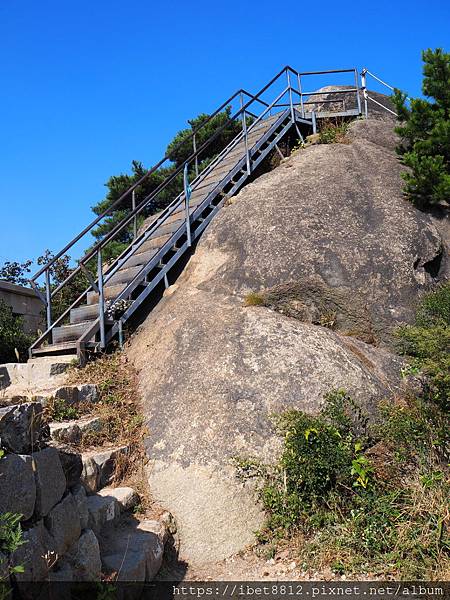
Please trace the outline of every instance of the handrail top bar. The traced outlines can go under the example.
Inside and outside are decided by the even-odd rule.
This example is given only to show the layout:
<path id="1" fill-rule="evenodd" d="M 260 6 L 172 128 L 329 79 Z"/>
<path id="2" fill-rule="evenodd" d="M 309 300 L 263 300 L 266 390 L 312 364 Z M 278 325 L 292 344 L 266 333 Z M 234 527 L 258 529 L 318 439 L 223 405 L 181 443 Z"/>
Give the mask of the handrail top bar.
<path id="1" fill-rule="evenodd" d="M 271 106 L 259 98 L 280 76 L 289 71 L 297 76 L 308 75 L 317 75 L 343 72 L 355 72 L 357 69 L 345 69 L 322 71 L 298 72 L 287 64 L 255 95 L 251 94 L 242 88 L 235 92 L 212 113 L 208 117 L 198 128 L 194 129 L 187 137 L 174 147 L 171 153 L 165 155 L 157 164 L 152 167 L 137 181 L 128 188 L 115 202 L 99 215 L 76 236 L 46 264 L 34 274 L 30 281 L 34 282 L 45 272 L 75 244 L 81 239 L 122 201 L 139 186 L 147 178 L 164 164 L 173 154 L 175 150 L 185 145 L 190 140 L 213 118 L 234 100 L 239 94 L 245 94 L 251 99 L 245 104 L 195 152 L 188 157 L 157 189 L 158 190 L 176 176 L 187 163 L 200 154 L 207 145 L 228 125 L 238 117 L 241 113 L 245 113 L 246 108 L 256 101 L 267 106 Z M 91 251 L 85 254 L 78 262 L 85 262 L 91 259 L 99 249 L 103 247 L 120 229 L 114 228 L 110 233 L 92 247 Z M 132 216 L 139 213 L 144 204 L 149 202 L 151 198 L 147 197 L 127 216 Z M 341 90 L 340 93 L 356 91 L 357 88 L 349 90 Z M 311 93 L 304 93 L 301 95 L 315 95 Z M 122 223 L 118 223 L 116 227 L 120 227 Z"/>
<path id="2" fill-rule="evenodd" d="M 136 182 L 114 202 L 111 206 L 95 219 L 81 232 L 74 238 L 50 261 L 44 265 L 38 272 L 34 274 L 31 280 L 35 281 L 52 265 L 88 232 L 116 206 L 145 180 L 150 175 L 154 172 L 165 162 L 170 159 L 170 154 L 168 154 L 149 170 Z M 251 95 L 252 99 L 248 102 L 212 136 L 196 152 L 184 161 L 183 165 L 201 152 L 207 144 L 233 120 L 260 96 L 265 91 L 285 72 L 287 67 L 285 67 L 277 73 L 255 96 Z M 180 147 L 188 141 L 217 114 L 231 102 L 238 95 L 246 91 L 240 88 L 206 119 L 198 129 L 194 131 L 184 140 L 177 145 L 176 148 Z M 93 256 L 99 247 L 111 239 L 108 237 L 103 239 L 93 247 L 92 252 L 85 255 L 82 260 L 87 260 Z"/>
<path id="3" fill-rule="evenodd" d="M 307 76 L 308 75 L 321 75 L 325 74 L 342 73 L 346 73 L 353 72 L 357 71 L 357 68 L 345 69 L 326 70 L 320 71 L 319 71 L 297 72 L 289 67 L 291 71 L 292 71 L 297 75 L 303 76 L 303 75 Z"/>

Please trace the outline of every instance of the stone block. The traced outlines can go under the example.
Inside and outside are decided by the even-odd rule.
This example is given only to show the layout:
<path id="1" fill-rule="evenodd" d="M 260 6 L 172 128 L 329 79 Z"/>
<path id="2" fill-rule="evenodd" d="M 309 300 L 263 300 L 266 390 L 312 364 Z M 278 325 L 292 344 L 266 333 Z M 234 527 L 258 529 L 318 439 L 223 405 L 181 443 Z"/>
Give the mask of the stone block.
<path id="1" fill-rule="evenodd" d="M 10 561 L 11 566 L 18 566 L 20 565 L 24 567 L 24 573 L 15 573 L 11 576 L 18 584 L 20 590 L 29 588 L 26 584 L 44 581 L 48 575 L 49 565 L 56 558 L 55 551 L 54 541 L 41 520 L 32 528 L 23 533 L 23 539 L 25 543 L 20 546 L 12 555 Z"/>
<path id="2" fill-rule="evenodd" d="M 109 484 L 114 473 L 116 461 L 120 459 L 121 456 L 125 456 L 129 451 L 129 446 L 121 446 L 118 447 L 107 449 L 100 451 L 95 451 L 85 454 L 92 458 L 98 466 L 99 471 L 98 490 Z"/>
<path id="3" fill-rule="evenodd" d="M 76 421 L 72 421 L 68 422 L 54 422 L 49 424 L 50 430 L 50 437 L 54 440 L 66 444 L 77 445 L 81 440 L 82 434 L 81 430 Z"/>
<path id="4" fill-rule="evenodd" d="M 83 486 L 79 484 L 72 489 L 72 494 L 76 503 L 79 516 L 80 520 L 80 525 L 82 530 L 86 529 L 88 525 L 88 514 L 87 497 L 86 492 Z"/>
<path id="5" fill-rule="evenodd" d="M 80 419 L 61 422 L 56 422 L 50 423 L 50 435 L 53 440 L 63 443 L 75 445 L 80 442 L 83 434 L 90 432 L 97 432 L 101 430 L 102 426 L 102 422 L 100 417 L 84 417 Z"/>
<path id="6" fill-rule="evenodd" d="M 65 448 L 58 448 L 60 461 L 66 478 L 67 487 L 70 488 L 79 484 L 83 466 L 80 454 Z"/>
<path id="7" fill-rule="evenodd" d="M 84 384 L 79 386 L 78 387 L 78 402 L 96 403 L 99 399 L 99 394 L 97 386 L 93 384 Z"/>
<path id="8" fill-rule="evenodd" d="M 69 368 L 70 364 L 70 362 L 58 362 L 50 365 L 50 377 L 53 377 L 62 374 Z"/>
<path id="9" fill-rule="evenodd" d="M 70 491 L 50 512 L 44 519 L 44 524 L 51 536 L 53 537 L 56 551 L 59 556 L 62 556 L 68 549 L 79 537 L 81 533 L 80 519 L 76 502 Z"/>
<path id="10" fill-rule="evenodd" d="M 136 541 L 141 543 L 146 550 L 147 559 L 146 568 L 146 581 L 152 581 L 161 567 L 163 558 L 165 544 L 167 540 L 167 531 L 165 527 L 161 522 L 153 520 L 144 520 L 139 522 L 136 528 Z"/>
<path id="11" fill-rule="evenodd" d="M 54 397 L 58 399 L 63 400 L 69 404 L 73 404 L 77 402 L 79 397 L 78 390 L 77 386 L 63 386 L 55 390 Z"/>
<path id="12" fill-rule="evenodd" d="M 133 518 L 122 519 L 117 528 L 106 530 L 102 538 L 102 546 L 105 550 L 102 556 L 104 567 L 110 572 L 117 571 L 117 556 L 127 557 L 129 552 L 133 552 L 133 559 L 135 563 L 145 562 L 145 570 L 144 581 L 151 581 L 160 569 L 162 563 L 165 543 L 167 539 L 167 530 L 162 522 L 150 520 L 138 521 Z M 134 575 L 131 570 L 132 565 L 128 563 L 127 568 L 130 572 L 119 575 L 119 580 L 123 581 Z"/>
<path id="13" fill-rule="evenodd" d="M 138 493 L 134 489 L 130 487 L 126 487 L 110 488 L 103 488 L 103 489 L 99 491 L 99 495 L 104 496 L 114 497 L 117 501 L 121 512 L 133 510 L 132 509 L 137 506 L 140 500 Z"/>
<path id="14" fill-rule="evenodd" d="M 71 564 L 75 581 L 99 581 L 101 577 L 102 565 L 101 561 L 99 544 L 96 536 L 91 529 L 86 529 L 69 550 L 67 554 L 67 559 Z"/>
<path id="15" fill-rule="evenodd" d="M 100 533 L 104 526 L 108 524 L 111 525 L 117 520 L 120 514 L 120 508 L 116 499 L 111 496 L 103 496 L 95 495 L 87 497 L 88 517 L 88 527 L 93 530 L 96 535 Z"/>
<path id="16" fill-rule="evenodd" d="M 66 478 L 61 463 L 57 448 L 50 447 L 32 454 L 34 472 L 36 487 L 36 493 L 35 516 L 39 518 L 46 516 L 55 505 L 61 500 L 66 488 Z"/>
<path id="17" fill-rule="evenodd" d="M 9 387 L 11 384 L 11 379 L 6 365 L 1 365 L 0 368 L 0 390 Z"/>
<path id="18" fill-rule="evenodd" d="M 37 448 L 49 435 L 49 431 L 48 426 L 43 423 L 43 409 L 41 403 L 25 403 L 1 408 L 0 409 L 0 446 L 11 452 L 22 454 L 26 454 Z"/>
<path id="19" fill-rule="evenodd" d="M 22 520 L 27 520 L 33 515 L 36 497 L 36 488 L 31 456 L 12 454 L 4 456 L 0 461 L 0 513 L 10 512 L 22 514 Z"/>
<path id="20" fill-rule="evenodd" d="M 92 456 L 86 455 L 82 455 L 82 472 L 80 478 L 81 482 L 85 489 L 87 493 L 94 493 L 98 490 L 99 472 L 99 468 Z"/>
<path id="21" fill-rule="evenodd" d="M 147 559 L 145 551 L 140 550 L 136 551 L 130 548 L 123 554 L 119 552 L 102 556 L 103 571 L 108 575 L 115 574 L 115 581 L 128 582 L 142 582 L 146 581 L 146 569 Z"/>

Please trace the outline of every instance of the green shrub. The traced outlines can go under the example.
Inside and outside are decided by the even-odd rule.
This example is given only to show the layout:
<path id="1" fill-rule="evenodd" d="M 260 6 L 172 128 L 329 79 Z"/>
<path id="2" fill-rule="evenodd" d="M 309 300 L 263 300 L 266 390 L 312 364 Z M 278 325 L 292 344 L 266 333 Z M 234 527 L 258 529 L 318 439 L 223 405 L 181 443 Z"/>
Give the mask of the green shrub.
<path id="1" fill-rule="evenodd" d="M 322 126 L 319 132 L 319 137 L 318 141 L 322 144 L 343 143 L 349 143 L 348 133 L 349 129 L 349 123 L 342 121 L 342 122 L 326 120 Z"/>
<path id="2" fill-rule="evenodd" d="M 398 332 L 399 350 L 402 354 L 411 357 L 411 364 L 421 371 L 422 377 L 423 392 L 426 399 L 439 405 L 448 412 L 450 395 L 450 284 L 446 283 L 423 299 L 417 311 L 416 321 L 414 325 L 400 328 Z"/>
<path id="3" fill-rule="evenodd" d="M 341 574 L 371 572 L 402 577 L 422 578 L 442 576 L 449 565 L 450 543 L 445 523 L 447 517 L 449 494 L 448 467 L 449 450 L 448 419 L 440 407 L 421 398 L 412 398 L 381 404 L 378 416 L 370 425 L 361 407 L 340 389 L 328 394 L 320 414 L 315 417 L 293 409 L 275 418 L 277 432 L 282 436 L 283 446 L 279 461 L 274 465 L 261 464 L 256 461 L 240 462 L 241 474 L 261 478 L 261 498 L 268 515 L 266 526 L 259 534 L 259 540 L 273 550 L 274 541 L 279 537 L 301 536 L 298 546 L 304 566 L 314 570 L 329 566 Z"/>
<path id="4" fill-rule="evenodd" d="M 76 407 L 69 405 L 66 400 L 59 398 L 51 398 L 46 408 L 46 412 L 49 420 L 58 421 L 58 422 L 76 419 L 80 416 L 79 412 Z"/>
<path id="5" fill-rule="evenodd" d="M 19 316 L 14 315 L 11 307 L 6 304 L 3 300 L 0 300 L 0 363 L 15 362 L 22 360 L 26 360 L 29 346 L 31 345 L 32 337 L 24 333 L 23 328 L 23 319 Z"/>

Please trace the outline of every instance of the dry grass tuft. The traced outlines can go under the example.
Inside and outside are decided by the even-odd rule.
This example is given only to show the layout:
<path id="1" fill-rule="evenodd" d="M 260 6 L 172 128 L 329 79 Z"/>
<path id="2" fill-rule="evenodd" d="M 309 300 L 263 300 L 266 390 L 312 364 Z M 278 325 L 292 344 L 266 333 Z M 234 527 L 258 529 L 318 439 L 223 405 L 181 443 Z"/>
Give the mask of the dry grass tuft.
<path id="1" fill-rule="evenodd" d="M 252 292 L 248 294 L 247 294 L 244 300 L 244 305 L 247 306 L 264 306 L 265 304 L 265 300 L 262 294 L 257 292 Z"/>
<path id="2" fill-rule="evenodd" d="M 129 453 L 118 455 L 112 485 L 128 485 L 136 489 L 141 498 L 140 512 L 146 512 L 151 504 L 145 471 L 145 467 L 148 461 L 144 446 L 144 440 L 148 432 L 142 412 L 136 371 L 123 354 L 117 353 L 100 358 L 81 369 L 76 367 L 70 369 L 67 376 L 67 385 L 76 385 L 84 383 L 91 383 L 98 386 L 100 400 L 94 404 L 76 406 L 80 413 L 100 417 L 102 424 L 101 430 L 84 433 L 79 449 L 93 448 L 112 445 L 117 446 L 128 445 Z"/>

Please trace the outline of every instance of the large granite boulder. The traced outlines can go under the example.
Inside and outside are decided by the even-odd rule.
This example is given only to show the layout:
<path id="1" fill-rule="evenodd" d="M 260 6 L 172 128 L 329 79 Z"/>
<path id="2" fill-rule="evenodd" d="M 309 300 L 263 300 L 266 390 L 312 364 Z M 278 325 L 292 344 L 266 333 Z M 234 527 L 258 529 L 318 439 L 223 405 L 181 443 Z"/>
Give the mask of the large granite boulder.
<path id="1" fill-rule="evenodd" d="M 380 399 L 399 392 L 401 359 L 390 352 L 394 327 L 412 319 L 419 296 L 439 280 L 446 257 L 440 236 L 429 218 L 416 210 L 402 196 L 401 168 L 393 149 L 392 122 L 380 119 L 353 124 L 350 144 L 316 145 L 297 152 L 277 168 L 246 187 L 218 214 L 199 244 L 187 268 L 133 338 L 128 354 L 140 371 L 140 384 L 149 425 L 148 452 L 151 459 L 149 478 L 153 496 L 175 515 L 181 540 L 181 554 L 188 560 L 213 561 L 233 554 L 254 540 L 254 533 L 264 521 L 251 489 L 236 480 L 233 458 L 254 456 L 264 460 L 274 460 L 280 444 L 271 425 L 270 414 L 293 408 L 317 413 L 327 391 L 343 387 L 371 413 Z M 245 306 L 244 299 L 250 292 L 258 292 L 267 306 Z"/>

